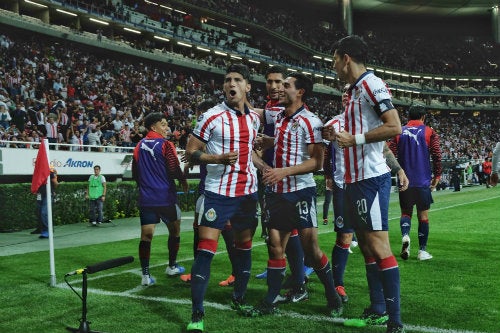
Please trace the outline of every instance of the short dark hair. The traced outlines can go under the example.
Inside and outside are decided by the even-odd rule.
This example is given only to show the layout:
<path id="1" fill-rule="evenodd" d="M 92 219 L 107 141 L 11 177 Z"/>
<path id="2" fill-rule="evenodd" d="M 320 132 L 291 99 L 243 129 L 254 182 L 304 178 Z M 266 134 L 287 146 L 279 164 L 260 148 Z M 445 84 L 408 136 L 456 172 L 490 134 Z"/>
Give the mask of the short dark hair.
<path id="1" fill-rule="evenodd" d="M 166 119 L 166 117 L 163 113 L 159 112 L 155 112 L 148 114 L 144 119 L 144 125 L 149 131 L 151 128 L 151 126 L 160 121 L 163 119 Z"/>
<path id="2" fill-rule="evenodd" d="M 98 168 L 100 170 L 101 169 L 100 165 L 96 165 L 95 164 L 94 169 Z"/>
<path id="3" fill-rule="evenodd" d="M 250 73 L 248 68 L 246 65 L 239 63 L 236 63 L 229 65 L 226 71 L 226 74 L 233 72 L 241 74 L 243 78 L 244 79 L 249 82 L 250 80 Z"/>
<path id="4" fill-rule="evenodd" d="M 312 93 L 313 89 L 313 80 L 304 74 L 299 72 L 293 72 L 287 75 L 290 77 L 297 79 L 295 81 L 295 88 L 298 89 L 304 89 L 304 93 L 302 99 L 304 103 L 308 97 L 309 98 Z"/>
<path id="5" fill-rule="evenodd" d="M 283 78 L 285 78 L 287 77 L 287 73 L 286 69 L 282 66 L 278 65 L 275 65 L 268 68 L 265 73 L 266 80 L 269 75 L 270 74 L 275 73 L 282 74 Z"/>
<path id="6" fill-rule="evenodd" d="M 425 107 L 421 105 L 411 105 L 409 109 L 409 119 L 412 120 L 416 120 L 420 119 L 424 116 L 425 116 L 427 112 Z"/>
<path id="7" fill-rule="evenodd" d="M 336 42 L 333 48 L 339 56 L 343 56 L 346 54 L 350 56 L 356 62 L 361 64 L 365 64 L 367 60 L 368 56 L 368 46 L 366 42 L 360 37 L 356 35 L 352 35 L 343 38 Z"/>
<path id="8" fill-rule="evenodd" d="M 214 102 L 211 100 L 204 100 L 198 104 L 196 108 L 198 112 L 199 111 L 204 112 L 211 108 L 215 106 L 215 102 Z"/>

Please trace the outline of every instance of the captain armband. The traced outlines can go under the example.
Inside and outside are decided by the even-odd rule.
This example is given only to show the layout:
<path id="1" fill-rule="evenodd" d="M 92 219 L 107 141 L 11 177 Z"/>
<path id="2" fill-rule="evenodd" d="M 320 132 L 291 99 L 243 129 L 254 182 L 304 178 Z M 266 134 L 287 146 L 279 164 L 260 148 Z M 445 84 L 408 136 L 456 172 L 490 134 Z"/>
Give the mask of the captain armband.
<path id="1" fill-rule="evenodd" d="M 191 154 L 191 158 L 190 159 L 193 165 L 194 164 L 200 164 L 201 162 L 201 155 L 204 153 L 200 150 L 196 150 Z"/>

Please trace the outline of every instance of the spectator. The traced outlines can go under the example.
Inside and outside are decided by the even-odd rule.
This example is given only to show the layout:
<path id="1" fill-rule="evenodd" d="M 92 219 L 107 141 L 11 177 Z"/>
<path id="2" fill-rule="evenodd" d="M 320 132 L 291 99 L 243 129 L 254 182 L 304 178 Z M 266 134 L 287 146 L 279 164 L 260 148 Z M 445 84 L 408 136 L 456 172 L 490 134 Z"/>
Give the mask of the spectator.
<path id="1" fill-rule="evenodd" d="M 107 187 L 106 186 L 106 180 L 105 176 L 101 174 L 101 167 L 98 165 L 94 165 L 94 174 L 89 177 L 88 182 L 89 183 L 85 195 L 86 199 L 89 199 L 89 221 L 91 225 L 96 226 L 103 222 L 103 205 L 105 200 Z"/>

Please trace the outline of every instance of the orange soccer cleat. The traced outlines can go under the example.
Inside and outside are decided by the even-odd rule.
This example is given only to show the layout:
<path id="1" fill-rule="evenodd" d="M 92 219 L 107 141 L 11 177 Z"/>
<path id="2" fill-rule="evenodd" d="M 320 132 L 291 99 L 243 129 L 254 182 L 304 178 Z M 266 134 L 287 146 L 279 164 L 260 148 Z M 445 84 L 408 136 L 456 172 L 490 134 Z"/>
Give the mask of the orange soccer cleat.
<path id="1" fill-rule="evenodd" d="M 189 283 L 191 280 L 191 274 L 182 274 L 184 275 L 180 275 L 180 279 L 185 282 Z"/>
<path id="2" fill-rule="evenodd" d="M 220 282 L 219 281 L 219 286 L 230 286 L 234 284 L 235 279 L 234 275 L 231 274 L 227 279 Z"/>

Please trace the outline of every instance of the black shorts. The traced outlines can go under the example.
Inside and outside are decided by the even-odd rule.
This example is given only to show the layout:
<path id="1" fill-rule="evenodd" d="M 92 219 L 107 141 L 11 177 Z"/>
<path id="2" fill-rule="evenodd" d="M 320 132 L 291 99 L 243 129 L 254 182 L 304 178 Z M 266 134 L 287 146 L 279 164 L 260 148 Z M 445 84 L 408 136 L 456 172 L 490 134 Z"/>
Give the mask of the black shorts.
<path id="1" fill-rule="evenodd" d="M 410 187 L 405 191 L 399 192 L 399 198 L 400 206 L 402 210 L 412 210 L 415 205 L 416 205 L 418 211 L 422 211 L 429 210 L 430 206 L 433 202 L 431 191 L 430 187 Z"/>
<path id="2" fill-rule="evenodd" d="M 295 192 L 285 193 L 276 193 L 272 192 L 266 193 L 266 207 L 269 218 L 269 227 L 273 229 L 285 231 L 290 231 L 294 229 L 300 229 L 317 227 L 316 204 L 316 187 L 310 187 Z"/>

